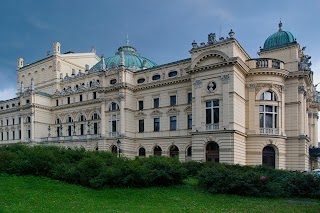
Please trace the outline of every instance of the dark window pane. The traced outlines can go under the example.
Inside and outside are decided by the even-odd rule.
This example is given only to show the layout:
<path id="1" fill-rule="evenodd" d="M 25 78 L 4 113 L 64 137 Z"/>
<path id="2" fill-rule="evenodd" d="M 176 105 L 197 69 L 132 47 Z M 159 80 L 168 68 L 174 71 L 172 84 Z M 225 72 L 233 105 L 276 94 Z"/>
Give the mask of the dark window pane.
<path id="1" fill-rule="evenodd" d="M 177 75 L 177 71 L 172 71 L 170 72 L 169 72 L 168 76 L 171 77 L 173 77 Z"/>
<path id="2" fill-rule="evenodd" d="M 209 101 L 206 101 L 206 107 L 211 107 L 212 104 L 211 103 L 213 102 Z"/>
<path id="3" fill-rule="evenodd" d="M 154 75 L 152 78 L 152 80 L 159 80 L 160 79 L 160 75 Z"/>
<path id="4" fill-rule="evenodd" d="M 260 128 L 264 128 L 264 114 L 260 113 L 259 116 L 259 118 Z"/>
<path id="5" fill-rule="evenodd" d="M 211 124 L 212 122 L 212 114 L 211 109 L 206 109 L 206 124 Z"/>
<path id="6" fill-rule="evenodd" d="M 213 109 L 214 117 L 214 123 L 219 123 L 219 108 L 215 108 Z"/>
<path id="7" fill-rule="evenodd" d="M 159 108 L 159 98 L 154 98 L 154 108 Z"/>

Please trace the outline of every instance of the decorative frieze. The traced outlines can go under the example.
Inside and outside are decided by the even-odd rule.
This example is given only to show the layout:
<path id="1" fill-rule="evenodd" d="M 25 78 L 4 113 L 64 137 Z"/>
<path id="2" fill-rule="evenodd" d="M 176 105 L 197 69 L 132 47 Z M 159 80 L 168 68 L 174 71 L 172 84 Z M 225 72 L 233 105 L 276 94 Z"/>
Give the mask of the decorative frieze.
<path id="1" fill-rule="evenodd" d="M 198 79 L 197 79 L 195 80 L 194 80 L 193 84 L 195 88 L 195 89 L 203 87 L 202 86 L 202 80 Z"/>
<path id="2" fill-rule="evenodd" d="M 225 75 L 221 76 L 222 83 L 225 84 L 229 83 L 229 82 L 230 77 L 228 73 L 227 75 Z"/>

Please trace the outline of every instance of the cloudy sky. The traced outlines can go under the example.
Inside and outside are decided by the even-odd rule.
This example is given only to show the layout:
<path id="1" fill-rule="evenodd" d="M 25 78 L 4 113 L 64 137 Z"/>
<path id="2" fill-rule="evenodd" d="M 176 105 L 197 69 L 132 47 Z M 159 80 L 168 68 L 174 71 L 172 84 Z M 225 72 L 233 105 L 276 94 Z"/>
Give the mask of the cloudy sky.
<path id="1" fill-rule="evenodd" d="M 235 36 L 252 58 L 257 57 L 257 52 L 268 36 L 277 31 L 280 17 L 283 23 L 283 29 L 292 32 L 301 46 L 307 46 L 305 53 L 312 56 L 312 68 L 315 73 L 315 83 L 320 82 L 320 47 L 319 43 L 320 31 L 318 26 L 320 19 L 320 0 L 301 1 L 289 0 L 276 1 L 272 0 L 264 1 L 252 0 L 243 1 L 231 0 L 227 1 L 205 0 L 164 0 L 160 1 L 150 0 L 110 0 L 106 1 L 102 0 L 56 0 L 52 1 L 34 0 L 2 0 L 0 10 L 0 24 L 1 28 L 0 35 L 0 100 L 13 98 L 16 91 L 16 58 L 23 57 L 26 64 L 34 62 L 45 57 L 48 51 L 52 51 L 52 42 L 59 41 L 62 45 L 62 52 L 72 51 L 77 52 L 86 52 L 95 47 L 98 55 L 112 56 L 118 47 L 124 44 L 128 33 L 131 46 L 135 46 L 141 54 L 159 64 L 170 62 L 190 57 L 188 51 L 191 47 L 191 43 L 194 39 L 198 42 L 206 41 L 208 33 L 213 32 L 225 38 L 230 29 L 236 32 Z"/>

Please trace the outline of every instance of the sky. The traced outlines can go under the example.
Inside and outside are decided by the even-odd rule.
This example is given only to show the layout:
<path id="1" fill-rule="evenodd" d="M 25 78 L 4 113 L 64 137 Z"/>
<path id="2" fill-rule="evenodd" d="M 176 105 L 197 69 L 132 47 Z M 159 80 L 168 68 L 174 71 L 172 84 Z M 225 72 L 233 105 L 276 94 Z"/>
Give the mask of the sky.
<path id="1" fill-rule="evenodd" d="M 208 33 L 215 32 L 218 36 L 227 37 L 231 28 L 235 33 L 235 37 L 252 58 L 258 57 L 257 53 L 267 37 L 278 30 L 278 23 L 281 18 L 283 25 L 283 30 L 290 31 L 301 45 L 307 47 L 305 53 L 311 56 L 312 66 L 314 73 L 314 84 L 320 82 L 320 46 L 318 41 L 320 33 L 320 29 L 317 24 L 320 19 L 320 0 L 303 1 L 287 0 L 270 0 L 266 1 L 258 0 L 239 1 L 235 0 L 224 1 L 208 0 L 134 0 L 89 0 L 56 0 L 52 1 L 34 0 L 2 0 L 0 10 L 0 101 L 15 97 L 17 89 L 17 58 L 23 57 L 26 65 L 46 57 L 48 51 L 53 52 L 52 43 L 58 40 L 61 44 L 61 51 L 88 52 L 94 47 L 99 55 L 104 54 L 105 57 L 113 56 L 118 47 L 125 44 L 127 34 L 130 44 L 138 49 L 141 55 L 150 59 L 158 64 L 163 64 L 191 57 L 189 52 L 193 40 L 199 42 L 206 42 Z"/>

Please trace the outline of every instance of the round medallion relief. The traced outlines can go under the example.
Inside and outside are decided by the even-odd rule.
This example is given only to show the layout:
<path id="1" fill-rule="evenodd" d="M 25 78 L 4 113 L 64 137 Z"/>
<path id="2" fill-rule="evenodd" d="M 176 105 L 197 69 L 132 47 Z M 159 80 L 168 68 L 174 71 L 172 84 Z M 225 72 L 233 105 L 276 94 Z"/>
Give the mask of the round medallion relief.
<path id="1" fill-rule="evenodd" d="M 216 88 L 216 83 L 214 81 L 210 81 L 212 82 L 209 82 L 207 86 L 207 90 L 210 92 L 213 92 Z"/>

